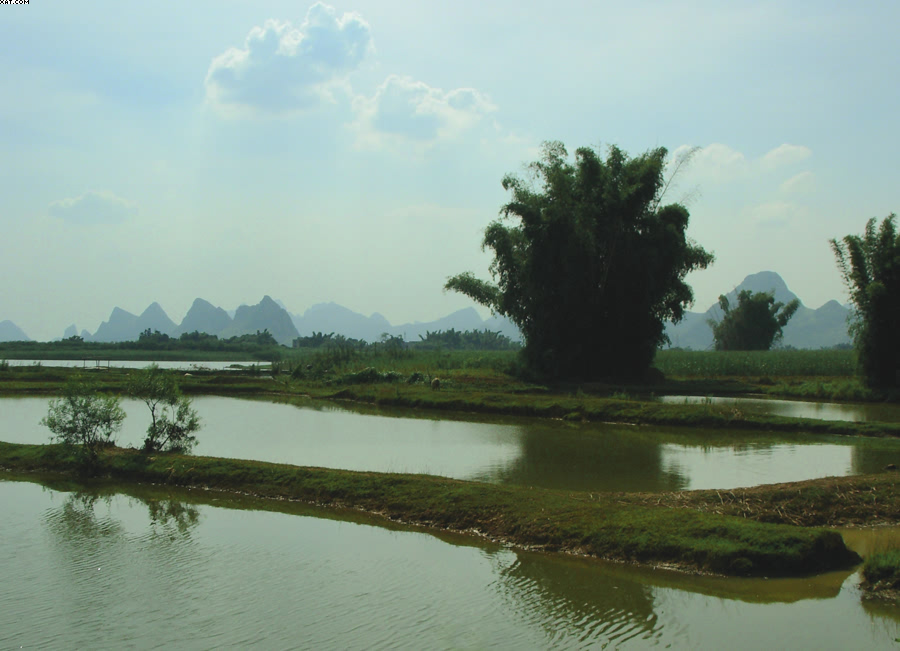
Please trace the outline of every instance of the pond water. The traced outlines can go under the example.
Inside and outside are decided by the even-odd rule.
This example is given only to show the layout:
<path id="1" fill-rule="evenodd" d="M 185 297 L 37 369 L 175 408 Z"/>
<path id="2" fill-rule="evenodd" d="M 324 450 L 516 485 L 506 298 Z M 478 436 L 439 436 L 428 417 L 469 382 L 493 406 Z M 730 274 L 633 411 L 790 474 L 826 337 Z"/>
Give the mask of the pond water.
<path id="1" fill-rule="evenodd" d="M 208 370 L 222 371 L 240 367 L 245 367 L 262 364 L 268 367 L 268 363 L 249 361 L 238 362 L 232 361 L 139 361 L 131 360 L 109 360 L 102 358 L 88 358 L 90 359 L 64 360 L 8 360 L 7 363 L 11 366 L 31 366 L 77 368 L 86 368 L 90 369 L 99 366 L 103 368 L 109 367 L 114 368 L 141 369 L 153 364 L 163 369 L 191 371 Z"/>
<path id="2" fill-rule="evenodd" d="M 346 516 L 287 504 L 212 499 L 214 494 L 135 487 L 60 485 L 5 480 L 0 473 L 0 567 L 4 568 L 0 605 L 0 648 L 74 649 L 167 648 L 190 649 L 237 648 L 445 649 L 474 648 L 531 649 L 562 648 L 758 648 L 888 649 L 900 635 L 900 609 L 861 601 L 857 575 L 850 571 L 807 578 L 768 580 L 692 576 L 600 561 L 518 551 L 460 537 L 373 526 L 362 516 Z"/>
<path id="3" fill-rule="evenodd" d="M 194 404 L 203 421 L 195 454 L 279 462 L 299 465 L 386 472 L 421 473 L 492 482 L 589 491 L 651 491 L 711 488 L 724 489 L 815 478 L 877 472 L 892 462 L 900 467 L 900 440 L 793 435 L 789 438 L 770 437 L 764 433 L 711 430 L 687 432 L 683 429 L 570 423 L 537 419 L 490 419 L 480 422 L 423 418 L 421 413 L 344 408 L 326 403 L 289 404 L 221 397 L 195 397 Z M 48 398 L 0 398 L 0 440 L 21 443 L 43 443 L 49 441 L 49 431 L 38 423 L 47 412 Z M 149 423 L 148 411 L 141 402 L 124 401 L 127 418 L 117 443 L 124 446 L 138 446 Z"/>
<path id="4" fill-rule="evenodd" d="M 671 404 L 704 404 L 728 406 L 734 407 L 746 412 L 788 417 L 857 422 L 900 422 L 900 404 L 886 403 L 828 403 L 778 399 L 772 398 L 720 397 L 687 396 L 671 395 L 656 398 L 661 402 Z"/>

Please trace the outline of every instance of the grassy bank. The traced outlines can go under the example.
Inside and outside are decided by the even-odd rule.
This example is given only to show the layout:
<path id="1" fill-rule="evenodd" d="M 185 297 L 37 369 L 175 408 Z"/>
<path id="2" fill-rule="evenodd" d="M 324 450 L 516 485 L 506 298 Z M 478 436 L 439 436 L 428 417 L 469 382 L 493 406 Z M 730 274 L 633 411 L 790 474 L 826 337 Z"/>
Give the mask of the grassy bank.
<path id="1" fill-rule="evenodd" d="M 900 549 L 892 549 L 882 552 L 874 553 L 867 558 L 863 567 L 863 588 L 871 596 L 878 596 L 889 599 L 896 600 L 900 597 Z"/>
<path id="2" fill-rule="evenodd" d="M 437 376 L 418 371 L 405 375 L 393 371 L 381 372 L 371 367 L 341 374 L 334 373 L 324 380 L 294 379 L 287 375 L 267 376 L 255 366 L 242 371 L 195 371 L 188 374 L 177 372 L 182 391 L 195 395 L 280 396 L 286 398 L 301 396 L 327 400 L 344 400 L 381 406 L 433 410 L 448 413 L 475 413 L 563 419 L 575 421 L 606 422 L 772 432 L 878 436 L 900 436 L 900 423 L 826 421 L 768 415 L 746 412 L 735 406 L 710 404 L 667 404 L 656 401 L 651 396 L 632 393 L 635 388 L 594 384 L 581 387 L 549 387 L 525 382 L 490 369 L 450 369 Z M 59 394 L 68 378 L 85 373 L 79 369 L 24 367 L 0 371 L 0 395 L 18 395 Z M 113 368 L 106 370 L 93 370 L 86 373 L 102 391 L 120 393 L 126 390 L 130 369 Z M 715 385 L 709 380 L 674 380 L 655 387 L 660 393 L 703 393 Z M 748 385 L 724 381 L 728 394 Z M 432 390 L 430 382 L 431 377 L 441 377 L 441 390 Z"/>
<path id="3" fill-rule="evenodd" d="M 199 487 L 364 510 L 392 520 L 476 534 L 523 546 L 591 555 L 604 558 L 668 564 L 731 575 L 792 575 L 819 572 L 856 563 L 859 557 L 846 549 L 840 536 L 834 532 L 761 523 L 745 519 L 684 509 L 652 508 L 646 505 L 621 503 L 616 497 L 469 482 L 429 476 L 355 472 L 226 459 L 172 455 L 146 456 L 135 451 L 113 448 L 104 452 L 97 472 L 118 480 Z M 74 472 L 77 466 L 70 450 L 57 445 L 38 446 L 0 443 L 0 467 L 16 470 Z"/>
<path id="4" fill-rule="evenodd" d="M 627 397 L 607 397 L 588 395 L 562 395 L 555 393 L 514 393 L 474 389 L 433 391 L 424 387 L 362 385 L 346 386 L 341 388 L 306 385 L 302 391 L 310 396 L 336 400 L 346 400 L 388 406 L 460 412 L 500 414 L 531 417 L 558 418 L 579 421 L 682 426 L 698 428 L 725 428 L 735 430 L 755 430 L 790 433 L 795 432 L 844 435 L 900 436 L 900 423 L 876 423 L 829 421 L 748 413 L 732 406 L 707 404 L 669 404 Z"/>
<path id="5" fill-rule="evenodd" d="M 678 510 L 682 509 L 745 518 L 761 522 L 789 524 L 806 527 L 819 526 L 864 526 L 900 523 L 900 473 L 894 471 L 868 476 L 832 477 L 807 481 L 768 485 L 730 490 L 677 491 L 651 494 L 631 493 L 620 496 L 621 503 L 632 505 L 651 505 Z"/>

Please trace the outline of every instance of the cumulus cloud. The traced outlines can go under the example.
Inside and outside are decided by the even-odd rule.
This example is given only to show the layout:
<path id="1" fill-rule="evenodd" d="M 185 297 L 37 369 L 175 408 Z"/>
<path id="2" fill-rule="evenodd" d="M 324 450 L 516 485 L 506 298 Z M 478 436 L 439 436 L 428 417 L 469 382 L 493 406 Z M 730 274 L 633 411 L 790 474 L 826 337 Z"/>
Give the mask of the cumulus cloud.
<path id="1" fill-rule="evenodd" d="M 233 112 L 260 112 L 270 114 L 281 114 L 307 109 L 332 99 L 332 90 L 357 68 L 374 48 L 369 26 L 356 12 L 339 15 L 335 8 L 318 2 L 309 9 L 303 23 L 296 27 L 287 21 L 268 20 L 262 27 L 253 27 L 242 48 L 229 48 L 211 62 L 205 81 L 207 99 L 223 110 Z"/>
<path id="2" fill-rule="evenodd" d="M 801 222 L 809 217 L 809 207 L 786 201 L 776 200 L 747 207 L 743 212 L 742 221 L 761 229 L 783 229 L 793 224 Z"/>
<path id="3" fill-rule="evenodd" d="M 798 163 L 810 157 L 812 153 L 808 147 L 788 144 L 783 144 L 754 159 L 749 158 L 741 152 L 721 143 L 714 143 L 700 149 L 692 158 L 689 167 L 689 173 L 704 180 L 718 183 L 764 175 Z M 678 156 L 692 149 L 687 146 L 681 146 L 674 151 L 671 160 L 678 160 Z"/>
<path id="4" fill-rule="evenodd" d="M 58 200 L 51 203 L 48 210 L 50 215 L 69 222 L 80 224 L 92 224 L 97 223 L 108 224 L 122 222 L 131 216 L 136 211 L 133 203 L 105 191 L 97 192 L 91 191 L 77 197 Z"/>
<path id="5" fill-rule="evenodd" d="M 812 152 L 808 147 L 788 144 L 783 144 L 767 152 L 761 159 L 762 164 L 768 168 L 775 168 L 796 163 L 806 159 L 811 156 Z"/>
<path id="6" fill-rule="evenodd" d="M 802 193 L 811 192 L 815 187 L 815 175 L 809 171 L 804 171 L 792 177 L 781 184 L 780 189 L 783 193 Z"/>
<path id="7" fill-rule="evenodd" d="M 746 173 L 751 166 L 744 154 L 720 143 L 714 143 L 700 149 L 691 159 L 689 169 L 702 177 L 719 182 L 734 179 Z M 680 155 L 691 149 L 687 146 L 676 148 L 670 160 L 677 161 Z"/>
<path id="8" fill-rule="evenodd" d="M 478 125 L 485 117 L 497 109 L 486 96 L 475 89 L 466 88 L 444 91 L 408 77 L 390 75 L 371 98 L 357 97 L 354 102 L 356 120 L 353 126 L 357 131 L 360 144 L 368 146 L 380 146 L 392 141 L 426 144 L 442 139 L 452 138 Z"/>

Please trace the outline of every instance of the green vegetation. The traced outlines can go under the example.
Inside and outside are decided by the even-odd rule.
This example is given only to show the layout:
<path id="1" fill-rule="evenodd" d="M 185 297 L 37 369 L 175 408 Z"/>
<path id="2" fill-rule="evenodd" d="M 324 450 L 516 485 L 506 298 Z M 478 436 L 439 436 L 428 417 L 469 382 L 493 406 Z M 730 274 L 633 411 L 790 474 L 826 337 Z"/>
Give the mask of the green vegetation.
<path id="1" fill-rule="evenodd" d="M 633 493 L 620 495 L 619 499 L 623 504 L 654 506 L 676 509 L 685 509 L 771 523 L 788 524 L 805 527 L 830 526 L 868 526 L 900 522 L 900 490 L 897 472 L 887 472 L 865 476 L 831 477 L 814 480 L 727 490 L 678 491 L 652 494 Z"/>
<path id="2" fill-rule="evenodd" d="M 154 363 L 143 370 L 131 373 L 128 384 L 128 393 L 133 397 L 144 402 L 150 411 L 151 419 L 143 445 L 144 450 L 148 452 L 170 451 L 185 453 L 190 451 L 196 443 L 196 437 L 192 435 L 200 428 L 200 418 L 192 407 L 190 398 L 182 394 L 174 374 L 163 371 Z"/>
<path id="3" fill-rule="evenodd" d="M 683 279 L 688 272 L 706 267 L 714 257 L 685 236 L 690 214 L 682 204 L 660 205 L 668 183 L 663 178 L 667 154 L 663 147 L 631 159 L 617 147 L 610 147 L 605 160 L 591 148 L 578 148 L 573 166 L 562 142 L 545 143 L 542 158 L 530 165 L 531 180 L 508 176 L 503 179 L 503 187 L 512 193 L 512 200 L 501 209 L 502 217 L 513 224 L 495 221 L 486 228 L 483 247 L 493 250 L 492 275 L 498 284 L 477 279 L 469 272 L 448 279 L 445 288 L 458 291 L 514 321 L 525 337 L 523 357 L 529 369 L 543 377 L 572 380 L 608 378 L 642 379 L 649 369 L 658 346 L 665 342 L 664 321 L 681 319 L 694 294 Z"/>
<path id="4" fill-rule="evenodd" d="M 655 366 L 667 377 L 714 378 L 738 377 L 747 378 L 768 378 L 770 384 L 776 378 L 814 377 L 819 378 L 851 378 L 855 372 L 856 357 L 853 351 L 839 350 L 707 351 L 664 350 L 657 354 Z"/>
<path id="5" fill-rule="evenodd" d="M 900 386 L 900 338 L 897 331 L 900 326 L 900 236 L 896 229 L 896 215 L 890 214 L 877 230 L 875 218 L 868 220 L 863 237 L 848 234 L 841 242 L 831 240 L 832 247 L 855 309 L 855 320 L 851 327 L 858 356 L 861 375 L 868 386 L 880 388 Z"/>
<path id="6" fill-rule="evenodd" d="M 199 487 L 364 510 L 393 520 L 479 534 L 521 545 L 593 555 L 599 557 L 655 563 L 668 563 L 726 574 L 749 575 L 796 575 L 828 570 L 857 563 L 859 558 L 845 547 L 839 533 L 769 524 L 688 510 L 650 508 L 639 505 L 622 505 L 616 495 L 598 495 L 468 482 L 423 475 L 406 475 L 307 468 L 268 463 L 168 454 L 149 455 L 135 450 L 110 449 L 103 452 L 99 462 L 103 475 L 122 480 Z M 70 450 L 63 446 L 37 446 L 0 443 L 0 466 L 17 470 L 66 471 L 77 467 Z"/>
<path id="7" fill-rule="evenodd" d="M 478 350 L 518 350 L 521 346 L 506 336 L 486 329 L 482 331 L 477 330 L 460 332 L 452 328 L 446 331 L 426 331 L 426 336 L 420 335 L 420 341 L 410 344 L 416 349 Z"/>
<path id="8" fill-rule="evenodd" d="M 76 449 L 77 458 L 82 467 L 93 468 L 97 463 L 101 449 L 113 443 L 113 435 L 120 429 L 125 416 L 117 396 L 100 394 L 94 385 L 79 377 L 74 377 L 67 382 L 63 391 L 63 397 L 50 402 L 48 415 L 40 422 L 51 431 L 54 438 L 67 447 Z"/>
<path id="9" fill-rule="evenodd" d="M 761 292 L 754 293 L 748 290 L 739 292 L 737 306 L 732 309 L 726 296 L 720 294 L 719 305 L 723 313 L 722 319 L 717 323 L 713 320 L 708 321 L 713 333 L 716 351 L 768 351 L 782 336 L 782 330 L 801 304 L 797 298 L 785 305 L 775 301 L 773 293 Z"/>
<path id="10" fill-rule="evenodd" d="M 871 593 L 890 592 L 896 594 L 900 587 L 900 549 L 891 549 L 886 551 L 873 553 L 865 561 L 863 568 L 864 587 Z"/>
<path id="11" fill-rule="evenodd" d="M 400 337 L 383 333 L 380 344 L 418 350 L 433 350 L 437 349 L 450 350 L 492 351 L 509 350 L 518 350 L 520 345 L 498 332 L 486 330 L 457 331 L 454 327 L 448 330 L 427 331 L 425 336 L 419 335 L 420 341 L 406 342 Z M 351 339 L 332 333 L 313 332 L 313 335 L 295 338 L 292 344 L 292 348 L 312 348 L 319 349 L 337 346 L 348 345 L 354 348 L 367 348 L 367 343 L 360 340 Z"/>
<path id="12" fill-rule="evenodd" d="M 88 359 L 121 360 L 145 359 L 158 361 L 191 359 L 196 360 L 237 361 L 268 360 L 282 348 L 267 331 L 220 340 L 216 336 L 196 332 L 183 334 L 178 338 L 147 330 L 136 341 L 114 342 L 86 342 L 78 336 L 54 342 L 0 342 L 0 355 L 6 359 L 54 359 L 69 360 Z"/>

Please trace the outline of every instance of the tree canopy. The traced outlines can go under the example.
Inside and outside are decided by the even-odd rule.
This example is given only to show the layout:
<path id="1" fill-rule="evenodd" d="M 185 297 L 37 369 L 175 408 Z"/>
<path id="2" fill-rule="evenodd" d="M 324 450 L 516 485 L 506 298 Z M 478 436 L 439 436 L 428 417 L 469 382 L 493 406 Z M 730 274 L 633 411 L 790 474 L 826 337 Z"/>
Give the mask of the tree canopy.
<path id="1" fill-rule="evenodd" d="M 799 307 L 800 303 L 797 298 L 786 304 L 775 302 L 774 294 L 769 292 L 752 292 L 744 289 L 738 295 L 738 305 L 732 309 L 726 296 L 720 294 L 719 305 L 723 312 L 723 317 L 719 322 L 709 321 L 714 337 L 716 350 L 769 350 L 773 344 L 781 339 L 783 329 Z"/>
<path id="2" fill-rule="evenodd" d="M 200 418 L 193 408 L 191 399 L 181 393 L 174 375 L 161 369 L 154 363 L 144 369 L 133 374 L 129 380 L 128 391 L 131 396 L 144 402 L 150 411 L 151 419 L 143 445 L 144 450 L 149 452 L 162 451 L 169 451 L 185 453 L 190 452 L 197 440 L 193 435 L 200 427 Z"/>
<path id="3" fill-rule="evenodd" d="M 648 370 L 658 346 L 667 341 L 663 322 L 680 320 L 693 299 L 692 289 L 683 280 L 688 272 L 708 266 L 714 256 L 686 237 L 689 211 L 681 204 L 660 205 L 665 190 L 666 148 L 657 148 L 632 159 L 616 146 L 609 147 L 605 160 L 592 148 L 578 148 L 573 165 L 562 142 L 545 143 L 541 159 L 529 165 L 530 179 L 509 175 L 503 179 L 503 188 L 511 192 L 511 200 L 501 210 L 501 217 L 486 228 L 483 245 L 495 254 L 489 270 L 496 283 L 480 280 L 468 272 L 449 278 L 444 288 L 460 292 L 514 321 L 525 338 L 524 359 L 530 368 L 546 376 L 587 379 L 609 377 L 640 377 Z"/>
<path id="4" fill-rule="evenodd" d="M 863 236 L 847 235 L 840 241 L 832 238 L 831 245 L 854 307 L 854 319 L 850 329 L 857 350 L 861 374 L 868 385 L 874 387 L 900 386 L 900 283 L 900 238 L 896 226 L 896 215 L 892 213 L 878 226 L 875 218 L 868 220 Z"/>
<path id="5" fill-rule="evenodd" d="M 41 420 L 41 424 L 49 428 L 56 440 L 66 445 L 77 446 L 81 462 L 88 468 L 95 463 L 102 448 L 113 443 L 113 437 L 121 428 L 125 415 L 117 396 L 100 394 L 94 385 L 80 378 L 73 378 L 68 381 L 63 392 L 63 397 L 50 401 L 48 414 Z"/>

